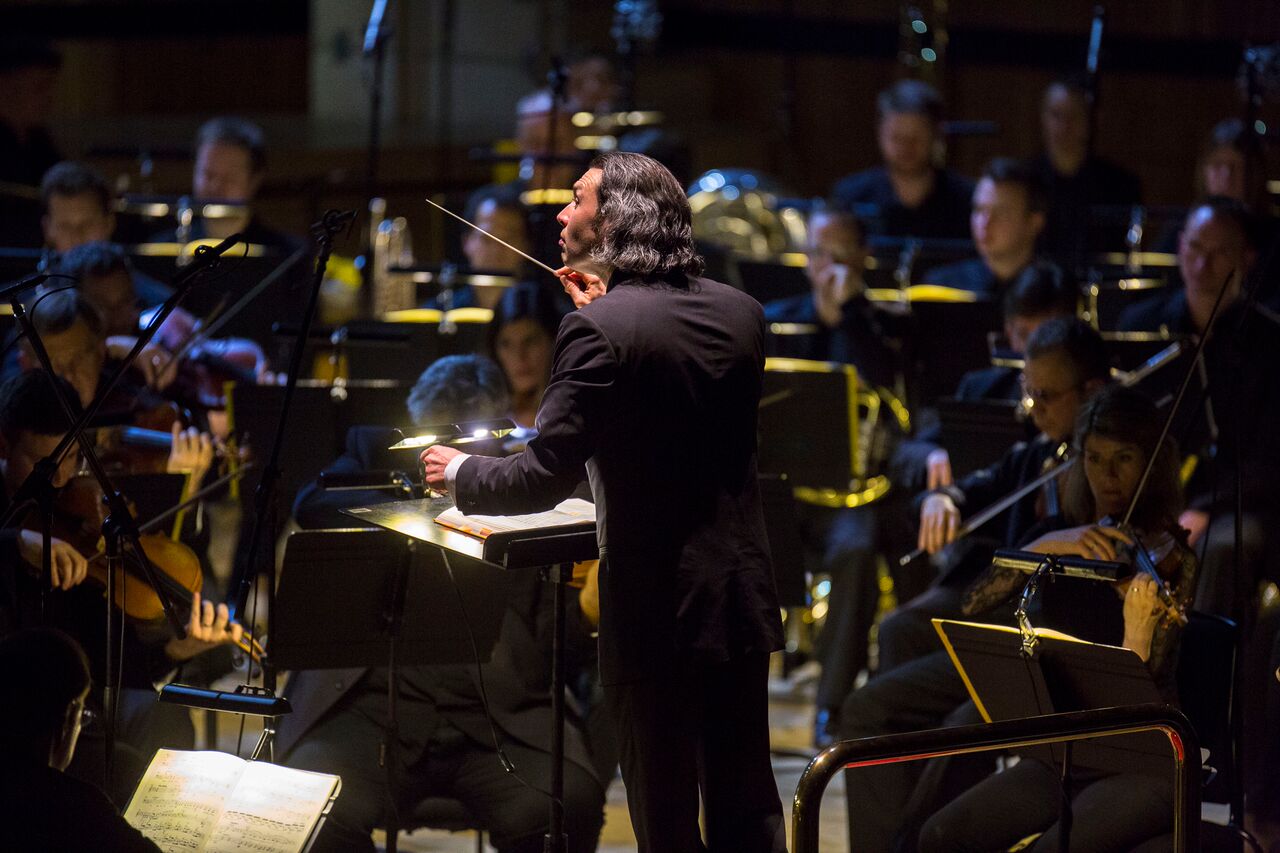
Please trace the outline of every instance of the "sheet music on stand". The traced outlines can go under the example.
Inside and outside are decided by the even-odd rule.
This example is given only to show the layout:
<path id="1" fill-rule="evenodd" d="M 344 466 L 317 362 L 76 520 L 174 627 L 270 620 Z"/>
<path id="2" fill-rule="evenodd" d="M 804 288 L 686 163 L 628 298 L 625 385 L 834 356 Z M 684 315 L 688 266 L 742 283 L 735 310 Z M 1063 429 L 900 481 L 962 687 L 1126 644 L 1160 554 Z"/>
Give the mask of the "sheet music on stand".
<path id="1" fill-rule="evenodd" d="M 342 786 L 338 776 L 283 767 L 265 762 L 248 761 L 227 753 L 215 751 L 184 751 L 161 749 L 155 754 L 124 812 L 124 819 L 168 853 L 230 853 L 247 850 L 262 853 L 301 853 L 310 847 Z"/>
<path id="2" fill-rule="evenodd" d="M 390 502 L 341 510 L 346 514 L 372 524 L 392 530 L 443 549 L 511 569 L 539 567 L 598 558 L 594 505 L 579 499 L 568 499 L 547 512 L 524 515 L 502 516 L 466 515 L 456 510 L 450 497 Z"/>

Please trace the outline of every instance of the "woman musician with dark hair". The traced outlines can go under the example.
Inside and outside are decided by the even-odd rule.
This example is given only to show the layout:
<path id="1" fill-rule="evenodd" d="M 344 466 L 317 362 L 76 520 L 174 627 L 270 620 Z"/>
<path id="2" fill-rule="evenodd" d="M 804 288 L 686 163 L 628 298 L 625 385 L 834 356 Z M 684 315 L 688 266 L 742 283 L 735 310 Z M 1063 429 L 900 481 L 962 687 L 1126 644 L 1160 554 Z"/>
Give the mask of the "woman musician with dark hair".
<path id="1" fill-rule="evenodd" d="M 1032 621 L 1089 641 L 1128 648 L 1144 660 L 1165 699 L 1176 704 L 1175 673 L 1182 612 L 1193 593 L 1198 564 L 1175 520 L 1182 506 L 1176 453 L 1169 441 L 1157 448 L 1162 420 L 1155 406 L 1138 391 L 1113 385 L 1097 393 L 1080 412 L 1074 442 L 1079 461 L 1068 474 L 1061 517 L 1056 528 L 1032 540 L 1023 550 L 1133 563 L 1135 549 L 1145 547 L 1161 580 L 1142 570 L 1113 584 L 1059 576 L 1040 596 L 1040 613 Z M 1062 783 L 1058 769 L 1039 759 L 1024 757 L 1020 762 L 973 787 L 931 817 L 920 832 L 921 853 L 1006 848 L 1029 836 L 1042 833 L 1026 850 L 1056 850 Z M 1093 851 L 1125 851 L 1169 831 L 1172 817 L 1171 778 L 1134 771 L 1121 773 L 1075 768 L 1071 784 L 1074 848 Z M 994 568 L 968 592 L 966 611 L 979 612 L 994 598 L 1004 599 L 1026 576 Z M 1146 463 L 1154 453 L 1157 458 L 1126 530 L 1110 523 L 1122 517 L 1137 491 Z M 1173 609 L 1157 596 L 1160 583 L 1168 584 Z"/>

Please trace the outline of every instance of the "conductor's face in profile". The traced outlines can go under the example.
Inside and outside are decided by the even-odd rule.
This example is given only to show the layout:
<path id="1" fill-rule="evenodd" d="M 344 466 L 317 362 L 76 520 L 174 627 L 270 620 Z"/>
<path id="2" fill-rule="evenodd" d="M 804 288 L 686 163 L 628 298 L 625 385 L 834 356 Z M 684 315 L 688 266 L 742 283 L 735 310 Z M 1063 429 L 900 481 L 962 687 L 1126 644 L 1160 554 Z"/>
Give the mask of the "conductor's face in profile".
<path id="1" fill-rule="evenodd" d="M 573 199 L 557 214 L 557 221 L 562 227 L 559 243 L 565 265 L 580 271 L 593 271 L 589 253 L 597 245 L 596 219 L 598 208 L 598 189 L 602 176 L 602 170 L 592 167 L 573 186 Z"/>

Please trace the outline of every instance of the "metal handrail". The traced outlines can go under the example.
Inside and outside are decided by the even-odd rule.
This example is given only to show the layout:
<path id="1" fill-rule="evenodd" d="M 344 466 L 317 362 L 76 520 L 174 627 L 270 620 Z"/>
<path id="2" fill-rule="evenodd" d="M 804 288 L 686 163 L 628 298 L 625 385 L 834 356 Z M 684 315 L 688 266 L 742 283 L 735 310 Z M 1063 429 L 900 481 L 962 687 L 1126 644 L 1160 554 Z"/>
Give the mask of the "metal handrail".
<path id="1" fill-rule="evenodd" d="M 800 778 L 794 798 L 792 821 L 793 853 L 817 853 L 819 846 L 819 813 L 822 796 L 831 779 L 841 769 L 1003 749 L 1043 745 L 1157 730 L 1169 737 L 1174 765 L 1174 850 L 1181 853 L 1197 850 L 1199 833 L 1201 757 L 1198 740 L 1190 723 L 1180 711 L 1168 705 L 1147 704 L 1067 713 L 842 741 L 831 745 L 812 759 Z"/>

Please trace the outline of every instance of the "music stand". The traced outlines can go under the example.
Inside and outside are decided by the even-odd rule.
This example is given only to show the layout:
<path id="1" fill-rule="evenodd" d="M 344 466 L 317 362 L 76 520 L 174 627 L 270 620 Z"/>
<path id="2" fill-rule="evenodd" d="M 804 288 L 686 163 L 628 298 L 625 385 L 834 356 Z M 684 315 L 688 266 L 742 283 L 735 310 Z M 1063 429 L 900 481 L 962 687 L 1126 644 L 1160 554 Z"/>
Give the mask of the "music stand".
<path id="1" fill-rule="evenodd" d="M 936 406 L 941 432 L 940 443 L 948 452 L 955 478 L 993 464 L 1014 443 L 1032 438 L 1028 422 L 1018 418 L 1018 404 L 1011 401 L 983 400 L 965 400 L 949 397 L 938 399 Z"/>
<path id="2" fill-rule="evenodd" d="M 342 510 L 348 515 L 418 540 L 440 553 L 447 569 L 458 556 L 505 569 L 538 568 L 543 579 L 553 583 L 552 702 L 552 769 L 549 830 L 544 849 L 548 853 L 566 853 L 568 839 L 564 833 L 563 792 L 566 659 L 566 605 L 565 586 L 572 578 L 573 563 L 598 558 L 598 547 L 594 522 L 555 527 L 543 527 L 489 535 L 483 539 L 453 530 L 436 523 L 437 516 L 453 507 L 452 498 L 445 497 L 392 502 Z"/>
<path id="3" fill-rule="evenodd" d="M 288 539 L 281 572 L 271 646 L 272 664 L 282 669 L 296 670 L 386 666 L 388 674 L 387 717 L 383 746 L 390 798 L 394 803 L 399 746 L 398 705 L 400 666 L 405 665 L 454 664 L 488 661 L 500 631 L 510 593 L 510 577 L 493 567 L 464 556 L 453 562 L 454 572 L 447 569 L 439 549 L 419 547 L 416 540 L 385 529 L 297 531 Z M 387 810 L 387 850 L 395 852 L 399 828 L 396 807 Z M 456 583 L 456 596 L 449 588 Z"/>
<path id="4" fill-rule="evenodd" d="M 1033 657 L 1024 654 L 1022 637 L 1018 628 L 936 619 L 931 620 L 978 710 L 987 722 L 1120 706 L 1164 702 L 1144 661 L 1128 649 L 1083 641 L 1051 630 L 1036 629 L 1037 651 Z M 1026 754 L 1062 768 L 1064 781 L 1075 764 L 1112 772 L 1157 772 L 1167 769 L 1171 756 L 1169 740 L 1158 732 L 1140 732 L 1075 743 L 1069 742 L 1026 750 Z M 1070 833 L 1069 810 L 1060 822 L 1061 833 Z M 1068 849 L 1066 839 L 1060 839 L 1060 849 Z"/>
<path id="5" fill-rule="evenodd" d="M 1000 306 L 995 298 L 981 293 L 976 301 L 968 302 L 930 301 L 912 301 L 911 308 L 914 321 L 914 333 L 911 340 L 912 357 L 911 362 L 912 371 L 908 381 L 912 389 L 910 404 L 913 408 L 930 404 L 939 397 L 951 395 L 966 371 L 987 367 L 990 362 L 986 334 L 1001 327 Z"/>

